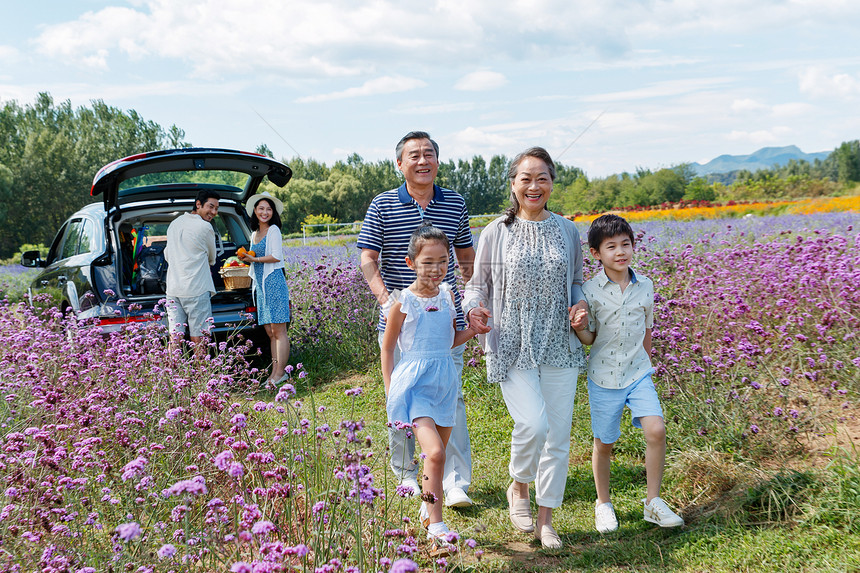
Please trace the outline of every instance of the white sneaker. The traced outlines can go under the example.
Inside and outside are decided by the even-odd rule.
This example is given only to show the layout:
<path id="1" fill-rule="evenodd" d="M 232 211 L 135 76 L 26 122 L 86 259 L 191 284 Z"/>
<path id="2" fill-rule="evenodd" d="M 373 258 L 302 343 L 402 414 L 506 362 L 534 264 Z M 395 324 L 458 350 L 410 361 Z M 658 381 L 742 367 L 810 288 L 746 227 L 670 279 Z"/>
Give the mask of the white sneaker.
<path id="1" fill-rule="evenodd" d="M 644 519 L 648 522 L 656 524 L 662 527 L 678 527 L 684 525 L 684 520 L 670 509 L 668 505 L 659 497 L 654 497 L 649 504 L 643 498 L 644 510 Z"/>
<path id="2" fill-rule="evenodd" d="M 468 496 L 464 490 L 458 487 L 455 487 L 445 492 L 445 505 L 448 507 L 457 507 L 461 508 L 473 506 L 473 500 Z"/>
<path id="3" fill-rule="evenodd" d="M 595 506 L 595 526 L 598 532 L 603 533 L 609 533 L 617 530 L 619 526 L 612 502 L 606 502 Z"/>
<path id="4" fill-rule="evenodd" d="M 401 480 L 398 488 L 406 492 L 406 490 L 411 489 L 412 493 L 410 494 L 414 497 L 419 497 L 421 494 L 420 486 L 415 478 L 405 478 Z M 409 495 L 407 491 L 407 496 Z"/>

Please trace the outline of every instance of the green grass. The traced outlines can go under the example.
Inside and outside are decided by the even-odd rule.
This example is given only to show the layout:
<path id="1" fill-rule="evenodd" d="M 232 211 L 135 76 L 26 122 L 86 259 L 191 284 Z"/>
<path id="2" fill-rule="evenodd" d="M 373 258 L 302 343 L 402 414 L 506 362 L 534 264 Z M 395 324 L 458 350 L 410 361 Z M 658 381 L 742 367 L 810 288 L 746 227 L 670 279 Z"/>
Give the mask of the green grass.
<path id="1" fill-rule="evenodd" d="M 444 510 L 447 525 L 476 541 L 486 554 L 475 569 L 501 572 L 622 571 L 732 572 L 741 571 L 851 571 L 860 568 L 860 527 L 852 514 L 860 508 L 860 472 L 856 464 L 856 452 L 839 452 L 830 466 L 822 469 L 787 467 L 765 469 L 726 453 L 677 451 L 671 446 L 662 496 L 681 511 L 688 523 L 682 528 L 666 531 L 643 521 L 641 499 L 645 492 L 644 440 L 626 416 L 612 467 L 612 495 L 621 526 L 618 532 L 602 536 L 593 529 L 594 488 L 590 465 L 591 439 L 587 394 L 582 378 L 579 384 L 572 428 L 571 461 L 563 506 L 554 512 L 554 523 L 566 546 L 562 551 L 544 551 L 529 535 L 515 532 L 508 521 L 505 490 L 509 482 L 507 470 L 511 423 L 498 386 L 487 384 L 482 369 L 465 368 L 463 379 L 473 456 L 473 481 L 469 492 L 476 506 L 461 510 Z M 365 391 L 356 404 L 374 437 L 377 452 L 383 451 L 386 440 L 384 394 L 378 368 L 374 367 L 365 374 L 319 385 L 312 392 L 316 403 L 326 405 L 330 413 L 347 414 L 354 404 L 342 391 L 360 384 Z M 417 513 L 418 501 L 408 499 L 409 511 Z M 390 472 L 376 479 L 390 480 Z M 312 390 L 304 388 L 298 393 L 308 395 Z"/>

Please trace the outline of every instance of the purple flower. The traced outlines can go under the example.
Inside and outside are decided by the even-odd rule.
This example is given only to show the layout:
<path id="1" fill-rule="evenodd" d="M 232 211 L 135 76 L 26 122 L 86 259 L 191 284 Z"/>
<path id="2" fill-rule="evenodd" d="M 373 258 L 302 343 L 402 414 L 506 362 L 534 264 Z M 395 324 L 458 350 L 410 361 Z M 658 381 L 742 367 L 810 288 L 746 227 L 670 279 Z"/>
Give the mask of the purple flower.
<path id="1" fill-rule="evenodd" d="M 236 562 L 232 565 L 230 569 L 231 573 L 253 573 L 253 569 L 251 565 L 245 562 Z"/>
<path id="2" fill-rule="evenodd" d="M 255 523 L 252 527 L 252 533 L 256 535 L 263 535 L 271 532 L 275 530 L 275 526 L 271 521 L 262 520 Z"/>
<path id="3" fill-rule="evenodd" d="M 391 566 L 390 573 L 413 573 L 418 571 L 418 566 L 415 562 L 410 559 L 406 558 L 402 558 L 395 561 Z"/>
<path id="4" fill-rule="evenodd" d="M 169 497 L 175 495 L 180 495 L 183 493 L 188 493 L 194 495 L 199 495 L 206 494 L 208 491 L 203 477 L 199 475 L 187 480 L 182 480 L 177 482 L 169 488 L 162 491 L 162 495 L 165 497 Z"/>
<path id="5" fill-rule="evenodd" d="M 165 412 L 165 417 L 169 420 L 173 420 L 179 416 L 184 412 L 184 408 L 180 407 L 176 407 L 170 409 Z"/>
<path id="6" fill-rule="evenodd" d="M 426 307 L 425 306 L 425 311 L 430 312 L 435 312 L 439 310 L 440 309 L 436 306 L 431 305 Z"/>
<path id="7" fill-rule="evenodd" d="M 233 452 L 230 450 L 225 450 L 215 456 L 214 463 L 217 468 L 223 471 L 227 471 L 229 464 L 234 458 Z"/>
<path id="8" fill-rule="evenodd" d="M 141 530 L 139 524 L 135 522 L 129 522 L 117 526 L 115 531 L 123 541 L 129 541 L 141 535 Z"/>
<path id="9" fill-rule="evenodd" d="M 144 468 L 148 461 L 147 459 L 141 456 L 126 464 L 123 468 L 121 478 L 124 482 L 139 475 L 143 474 Z"/>
<path id="10" fill-rule="evenodd" d="M 163 559 L 171 557 L 176 554 L 176 547 L 171 544 L 165 544 L 156 552 L 159 558 Z"/>
<path id="11" fill-rule="evenodd" d="M 237 462 L 231 462 L 227 471 L 229 475 L 235 478 L 241 478 L 244 474 L 244 467 L 241 463 Z"/>

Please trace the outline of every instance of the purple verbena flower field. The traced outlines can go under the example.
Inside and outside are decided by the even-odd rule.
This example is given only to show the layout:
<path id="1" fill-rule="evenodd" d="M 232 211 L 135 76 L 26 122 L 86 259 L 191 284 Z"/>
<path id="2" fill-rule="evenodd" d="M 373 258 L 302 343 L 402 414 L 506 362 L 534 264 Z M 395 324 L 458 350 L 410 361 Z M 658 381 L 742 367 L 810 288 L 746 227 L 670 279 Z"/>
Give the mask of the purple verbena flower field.
<path id="1" fill-rule="evenodd" d="M 252 350 L 240 341 L 211 342 L 206 359 L 169 349 L 159 324 L 135 324 L 109 336 L 59 315 L 56 309 L 38 310 L 6 298 L 0 309 L 0 571 L 116 571 L 408 571 L 481 566 L 474 559 L 474 539 L 453 540 L 452 555 L 439 562 L 428 556 L 422 532 L 411 519 L 418 504 L 398 491 L 387 468 L 383 411 L 364 399 L 361 388 L 346 389 L 347 415 L 318 402 L 313 385 L 346 374 L 376 372 L 375 303 L 357 266 L 355 249 L 292 252 L 288 271 L 294 316 L 290 332 L 295 363 L 292 382 L 277 391 L 261 388 Z M 739 453 L 754 459 L 801 454 L 808 440 L 856 417 L 860 387 L 860 213 L 637 225 L 637 270 L 653 279 L 656 291 L 653 361 L 669 428 L 670 450 L 705 449 Z M 598 269 L 587 252 L 585 275 L 591 277 Z M 0 291 L 8 297 L 4 276 L 0 271 Z"/>

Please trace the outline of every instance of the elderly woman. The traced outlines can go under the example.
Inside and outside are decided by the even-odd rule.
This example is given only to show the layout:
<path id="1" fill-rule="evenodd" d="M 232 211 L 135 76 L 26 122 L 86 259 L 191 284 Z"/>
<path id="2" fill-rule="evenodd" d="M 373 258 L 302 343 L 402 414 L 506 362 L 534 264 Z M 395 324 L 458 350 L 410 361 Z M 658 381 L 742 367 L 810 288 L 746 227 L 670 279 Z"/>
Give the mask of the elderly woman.
<path id="1" fill-rule="evenodd" d="M 571 421 L 578 374 L 585 365 L 584 351 L 570 325 L 571 306 L 587 309 L 582 292 L 582 249 L 579 233 L 572 222 L 547 210 L 546 205 L 552 191 L 555 169 L 552 159 L 543 148 L 533 147 L 513 158 L 508 175 L 511 185 L 511 206 L 504 215 L 490 223 L 482 232 L 478 243 L 473 276 L 466 286 L 464 310 L 470 323 L 493 324 L 493 328 L 482 340 L 487 359 L 487 381 L 499 383 L 508 410 L 513 420 L 509 473 L 513 481 L 507 491 L 510 518 L 515 528 L 525 532 L 533 532 L 544 548 L 561 548 L 562 542 L 551 523 L 553 509 L 561 505 L 568 471 Z M 529 499 L 529 484 L 533 480 L 535 484 L 535 499 L 538 506 L 537 521 L 533 520 Z"/>

